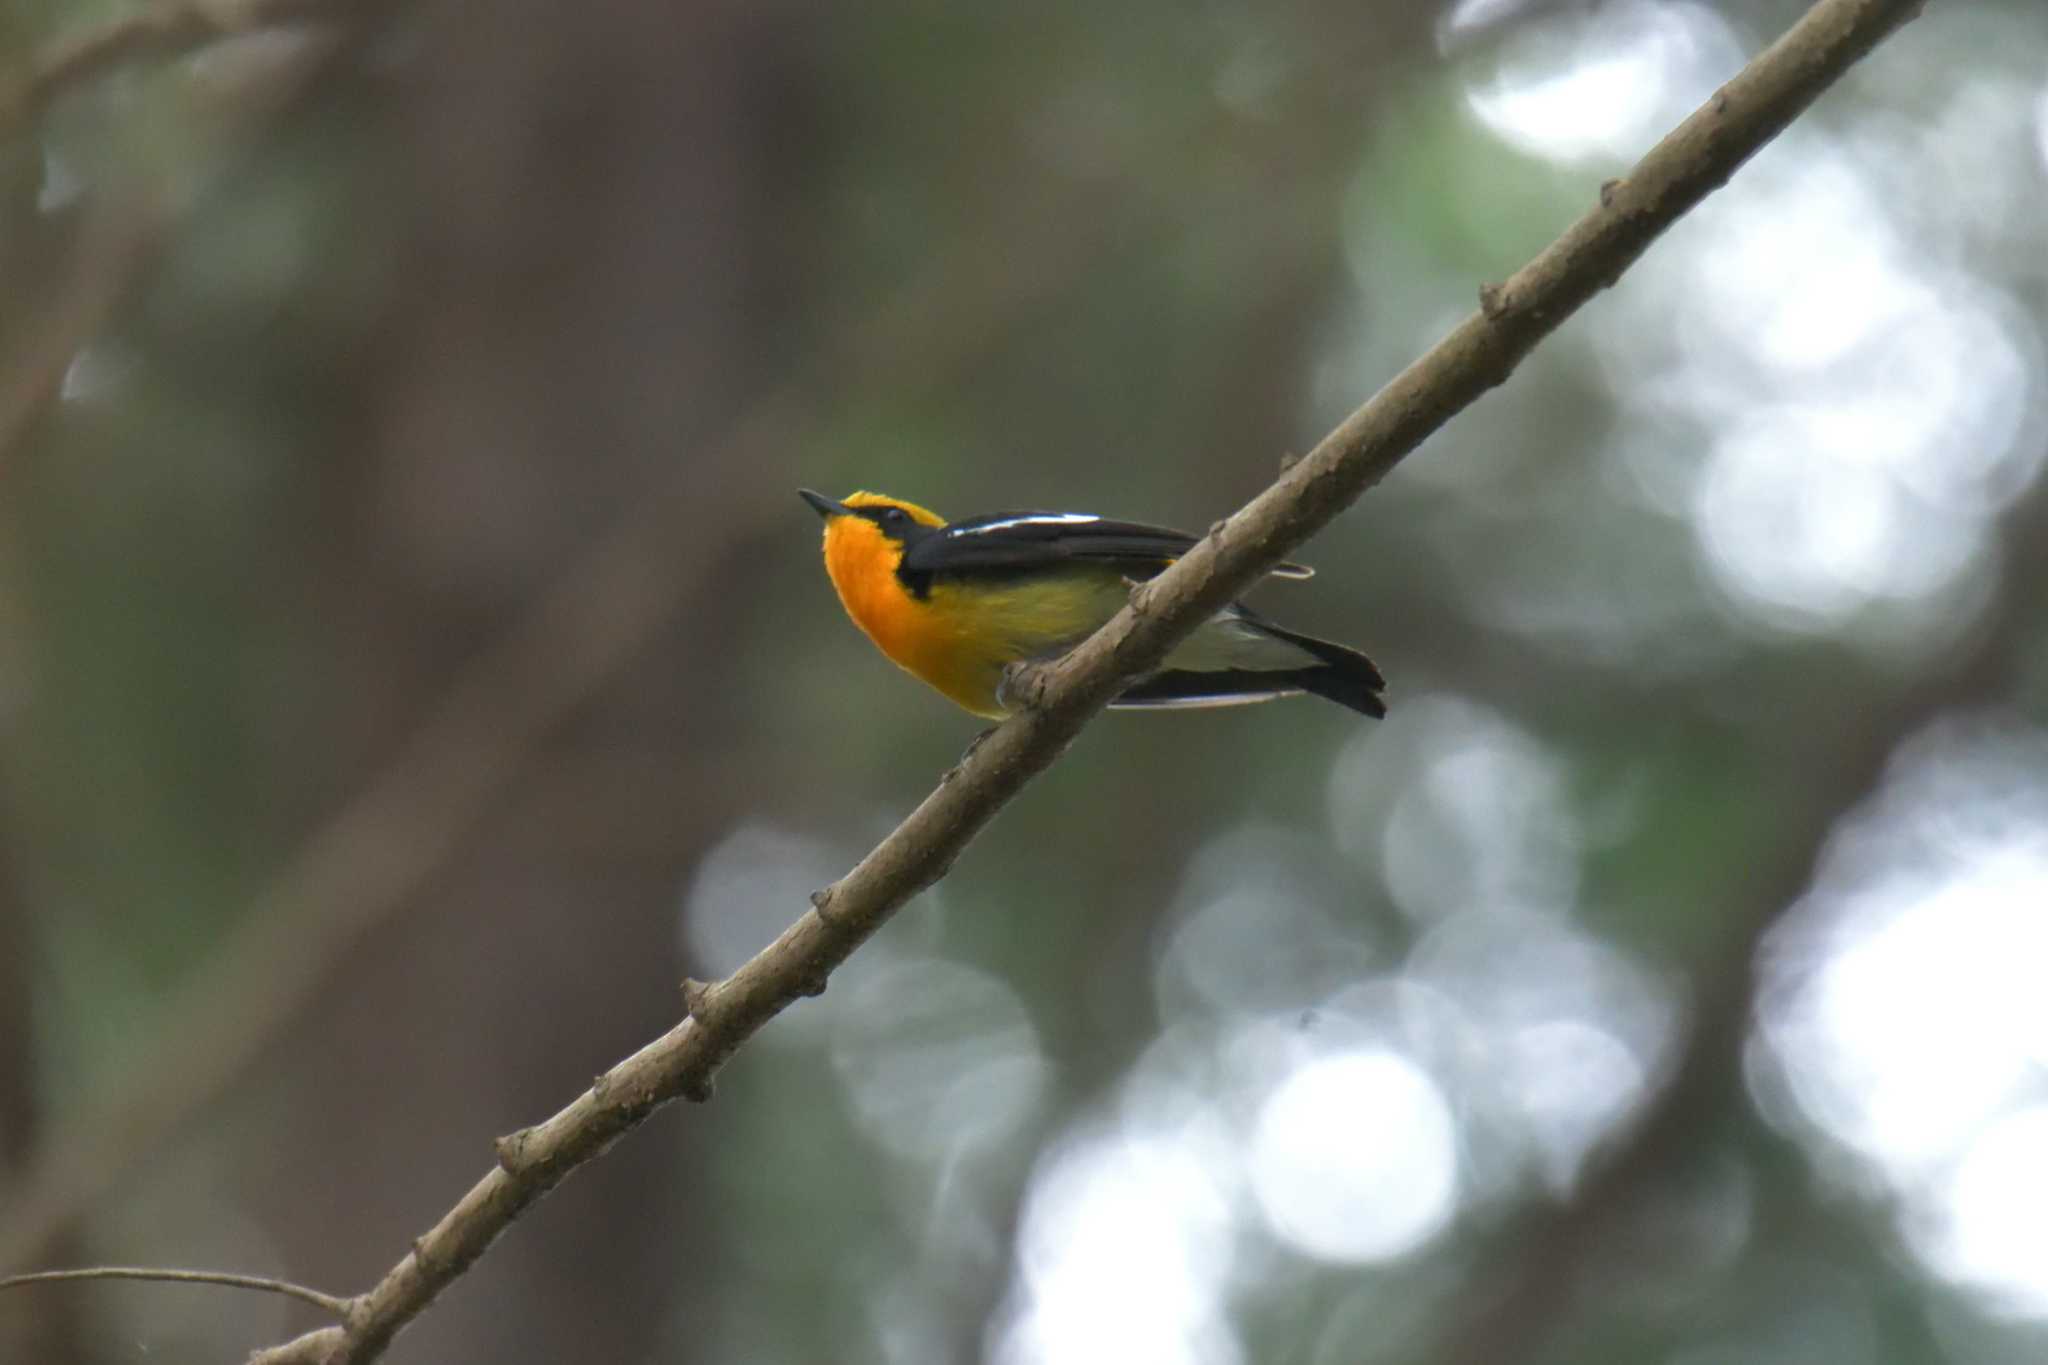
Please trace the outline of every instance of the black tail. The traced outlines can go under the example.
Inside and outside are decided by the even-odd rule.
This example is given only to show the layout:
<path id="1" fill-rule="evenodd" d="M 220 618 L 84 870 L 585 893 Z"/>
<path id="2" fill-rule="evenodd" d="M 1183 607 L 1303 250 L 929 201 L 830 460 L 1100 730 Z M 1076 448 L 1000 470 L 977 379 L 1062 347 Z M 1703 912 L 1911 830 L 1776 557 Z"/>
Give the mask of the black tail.
<path id="1" fill-rule="evenodd" d="M 1387 714 L 1382 694 L 1385 688 L 1384 678 L 1369 658 L 1355 649 L 1281 628 L 1262 618 L 1253 618 L 1262 630 L 1308 651 L 1321 661 L 1319 666 L 1302 669 L 1290 675 L 1301 690 L 1337 703 L 1369 717 L 1379 718 Z"/>
<path id="2" fill-rule="evenodd" d="M 1247 617 L 1262 631 L 1307 651 L 1321 661 L 1315 665 L 1291 670 L 1169 670 L 1145 678 L 1122 693 L 1113 705 L 1119 707 L 1198 707 L 1246 703 L 1302 693 L 1314 694 L 1372 718 L 1384 717 L 1386 709 L 1381 693 L 1386 685 L 1379 671 L 1364 654 L 1342 645 L 1289 631 L 1248 613 Z"/>

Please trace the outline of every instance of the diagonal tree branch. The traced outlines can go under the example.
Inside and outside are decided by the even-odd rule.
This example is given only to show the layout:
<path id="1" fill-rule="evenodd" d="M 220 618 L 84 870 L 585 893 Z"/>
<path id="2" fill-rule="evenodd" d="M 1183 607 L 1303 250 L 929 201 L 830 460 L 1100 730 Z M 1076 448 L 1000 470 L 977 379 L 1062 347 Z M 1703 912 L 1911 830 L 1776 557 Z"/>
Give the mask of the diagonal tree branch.
<path id="1" fill-rule="evenodd" d="M 1629 266 L 1659 234 L 1719 185 L 1874 46 L 1920 9 L 1920 0 L 1824 0 L 1644 157 L 1628 178 L 1603 187 L 1600 204 L 1506 283 L 1482 290 L 1482 309 L 1390 383 L 1254 501 L 1222 523 L 1172 568 L 1135 592 L 1131 605 L 1064 660 L 1022 681 L 1032 706 L 994 731 L 883 841 L 770 946 L 724 981 L 687 989 L 688 1019 L 615 1066 L 556 1116 L 497 1142 L 498 1164 L 369 1292 L 352 1301 L 341 1325 L 257 1354 L 259 1362 L 376 1360 L 398 1332 L 471 1265 L 510 1223 L 570 1173 L 673 1098 L 705 1099 L 716 1068 L 763 1025 L 800 997 L 821 992 L 829 974 L 911 897 L 936 882 L 1003 804 L 1055 759 L 1130 677 L 1156 664 L 1183 637 L 1328 522 L 1459 410 L 1505 379 L 1536 343 Z"/>

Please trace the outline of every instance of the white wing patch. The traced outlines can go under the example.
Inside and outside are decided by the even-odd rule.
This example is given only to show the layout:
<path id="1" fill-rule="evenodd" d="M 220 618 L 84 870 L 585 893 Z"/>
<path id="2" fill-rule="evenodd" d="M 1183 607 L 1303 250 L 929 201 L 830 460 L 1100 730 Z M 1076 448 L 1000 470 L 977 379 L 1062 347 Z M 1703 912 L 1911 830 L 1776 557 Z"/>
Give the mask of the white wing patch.
<path id="1" fill-rule="evenodd" d="M 1100 516 L 1077 513 L 1037 513 L 1009 517 L 975 526 L 949 528 L 949 534 L 961 537 L 999 531 L 1024 526 L 1048 526 L 1092 524 L 1103 520 Z"/>
<path id="2" fill-rule="evenodd" d="M 1104 518 L 1095 514 L 1042 512 L 1017 514 L 976 525 L 950 525 L 942 532 L 948 539 L 961 539 L 982 534 L 995 533 L 1021 527 L 1044 526 L 1048 527 L 1089 525 L 1104 522 Z M 1314 576 L 1314 570 L 1308 566 L 1290 562 L 1282 562 L 1268 571 L 1271 577 L 1293 580 L 1305 580 Z"/>

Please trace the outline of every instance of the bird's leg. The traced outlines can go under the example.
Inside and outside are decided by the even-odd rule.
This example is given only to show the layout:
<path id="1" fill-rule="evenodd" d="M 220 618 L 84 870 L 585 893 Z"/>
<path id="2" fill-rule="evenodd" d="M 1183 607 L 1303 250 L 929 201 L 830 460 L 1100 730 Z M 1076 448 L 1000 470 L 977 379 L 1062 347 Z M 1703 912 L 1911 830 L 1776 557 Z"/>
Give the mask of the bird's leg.
<path id="1" fill-rule="evenodd" d="M 1145 616 L 1149 609 L 1149 596 L 1145 591 L 1149 580 L 1143 580 L 1126 576 L 1123 581 L 1127 591 L 1127 601 L 1133 613 L 1138 616 Z"/>
<path id="2" fill-rule="evenodd" d="M 1003 668 L 996 692 L 998 702 L 1007 710 L 1036 709 L 1042 701 L 1046 678 L 1045 670 L 1054 661 L 1049 659 L 1026 659 L 1009 663 Z"/>

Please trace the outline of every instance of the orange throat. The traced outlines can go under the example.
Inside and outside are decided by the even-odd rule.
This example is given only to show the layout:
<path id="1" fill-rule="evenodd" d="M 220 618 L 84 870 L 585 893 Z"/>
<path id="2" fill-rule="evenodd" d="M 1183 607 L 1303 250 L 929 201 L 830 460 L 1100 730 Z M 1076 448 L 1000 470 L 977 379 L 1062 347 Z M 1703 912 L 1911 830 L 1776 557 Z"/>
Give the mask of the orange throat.
<path id="1" fill-rule="evenodd" d="M 999 669 L 940 605 L 913 597 L 896 573 L 903 547 L 865 518 L 841 517 L 828 524 L 823 546 L 826 569 L 847 614 L 888 659 L 973 713 L 993 717 L 1002 714 L 993 692 Z"/>

